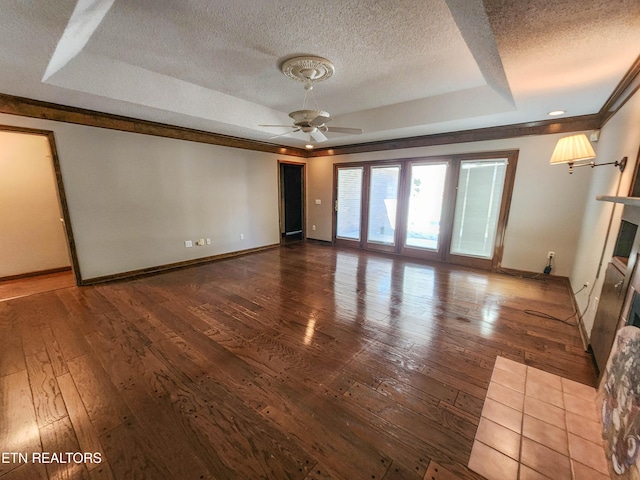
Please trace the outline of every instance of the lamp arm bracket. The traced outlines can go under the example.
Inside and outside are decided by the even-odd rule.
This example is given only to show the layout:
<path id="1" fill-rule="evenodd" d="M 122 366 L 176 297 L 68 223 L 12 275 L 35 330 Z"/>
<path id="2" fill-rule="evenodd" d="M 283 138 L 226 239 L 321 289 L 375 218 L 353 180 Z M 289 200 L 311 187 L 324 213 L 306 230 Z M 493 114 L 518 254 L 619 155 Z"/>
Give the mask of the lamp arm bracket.
<path id="1" fill-rule="evenodd" d="M 588 163 L 575 165 L 573 162 L 569 162 L 570 173 L 572 173 L 573 168 L 590 166 L 589 167 L 593 168 L 597 166 L 612 165 L 619 168 L 621 172 L 624 172 L 628 159 L 629 158 L 625 156 L 619 161 L 603 163 L 596 163 L 592 161 Z"/>

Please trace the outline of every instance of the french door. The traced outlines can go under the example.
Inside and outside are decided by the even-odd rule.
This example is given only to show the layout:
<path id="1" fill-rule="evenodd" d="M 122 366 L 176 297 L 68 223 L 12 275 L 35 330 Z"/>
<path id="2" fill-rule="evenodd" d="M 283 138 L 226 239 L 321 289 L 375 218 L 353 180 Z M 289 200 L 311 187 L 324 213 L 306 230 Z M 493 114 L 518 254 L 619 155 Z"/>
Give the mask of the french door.
<path id="1" fill-rule="evenodd" d="M 406 178 L 406 210 L 405 214 L 406 222 L 403 226 L 403 244 L 400 253 L 441 261 L 447 241 L 447 229 L 442 227 L 447 225 L 450 207 L 448 196 L 450 188 L 451 164 L 449 160 L 419 161 L 407 161 L 408 166 Z"/>
<path id="2" fill-rule="evenodd" d="M 517 160 L 517 152 L 500 152 L 493 154 L 472 155 L 432 158 L 408 159 L 392 162 L 369 162 L 335 165 L 335 193 L 334 242 L 339 244 L 491 269 L 499 264 L 502 252 L 502 245 Z"/>
<path id="3" fill-rule="evenodd" d="M 349 246 L 362 246 L 362 210 L 364 167 L 363 166 L 338 168 L 336 171 L 336 190 L 338 193 L 334 202 L 336 215 L 335 216 L 334 238 L 337 243 L 342 243 Z"/>
<path id="4" fill-rule="evenodd" d="M 503 232 L 506 225 L 506 219 L 500 219 L 508 160 L 507 158 L 493 158 L 489 159 L 480 159 L 462 160 L 459 165 L 455 197 L 455 206 L 448 257 L 452 263 L 462 263 L 481 267 L 493 265 L 493 260 L 496 253 L 496 245 L 499 244 L 501 254 Z M 499 221 L 504 225 L 499 235 Z"/>
<path id="5" fill-rule="evenodd" d="M 401 165 L 380 165 L 376 166 L 339 167 L 336 171 L 337 184 L 335 232 L 335 242 L 347 245 L 365 247 L 369 249 L 395 252 L 397 243 L 397 205 L 400 182 Z"/>
<path id="6" fill-rule="evenodd" d="M 367 180 L 368 184 L 366 203 L 365 241 L 367 249 L 395 252 L 398 241 L 397 214 L 399 186 L 401 170 L 400 165 L 381 165 L 379 166 L 371 166 L 368 170 Z"/>

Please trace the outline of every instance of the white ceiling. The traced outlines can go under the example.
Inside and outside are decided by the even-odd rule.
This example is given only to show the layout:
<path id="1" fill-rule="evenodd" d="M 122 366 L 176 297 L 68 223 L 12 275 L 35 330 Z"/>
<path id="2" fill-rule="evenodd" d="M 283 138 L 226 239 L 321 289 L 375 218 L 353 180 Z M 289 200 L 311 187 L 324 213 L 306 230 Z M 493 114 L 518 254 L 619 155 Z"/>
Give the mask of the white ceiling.
<path id="1" fill-rule="evenodd" d="M 297 54 L 322 56 L 333 62 L 337 70 L 331 78 L 316 85 L 309 105 L 331 112 L 334 126 L 363 128 L 361 136 L 332 134 L 323 147 L 545 120 L 549 111 L 563 108 L 568 116 L 597 113 L 640 53 L 640 1 L 636 0 L 305 0 L 184 0 L 178 1 L 160 0 L 3 0 L 0 21 L 0 91 L 2 93 L 283 145 L 300 146 L 309 140 L 302 133 L 268 140 L 287 129 L 259 127 L 260 124 L 290 124 L 288 112 L 301 108 L 305 92 L 301 83 L 288 79 L 279 70 L 280 63 Z"/>

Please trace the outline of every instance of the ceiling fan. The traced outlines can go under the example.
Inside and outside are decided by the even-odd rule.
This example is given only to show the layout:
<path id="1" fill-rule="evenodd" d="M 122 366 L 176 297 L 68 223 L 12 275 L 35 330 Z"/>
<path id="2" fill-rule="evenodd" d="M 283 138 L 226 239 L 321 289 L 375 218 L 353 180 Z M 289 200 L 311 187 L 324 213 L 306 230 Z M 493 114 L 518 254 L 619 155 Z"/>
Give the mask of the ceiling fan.
<path id="1" fill-rule="evenodd" d="M 325 125 L 332 120 L 329 113 L 318 108 L 314 109 L 307 109 L 306 106 L 308 93 L 313 90 L 313 83 L 325 80 L 333 75 L 335 68 L 330 61 L 320 57 L 308 56 L 291 58 L 282 64 L 281 69 L 286 76 L 297 81 L 304 82 L 306 92 L 302 109 L 289 113 L 289 117 L 293 119 L 293 125 L 259 125 L 263 127 L 278 127 L 289 128 L 293 130 L 269 138 L 271 139 L 299 132 L 303 132 L 309 135 L 311 139 L 321 143 L 328 139 L 324 132 L 331 132 L 349 134 L 361 134 L 363 129 L 329 126 Z"/>
<path id="2" fill-rule="evenodd" d="M 287 135 L 301 131 L 310 135 L 311 138 L 317 142 L 325 142 L 327 138 L 324 132 L 332 132 L 350 134 L 362 134 L 362 129 L 357 128 L 335 127 L 326 125 L 326 123 L 332 120 L 328 112 L 320 110 L 313 110 L 305 109 L 292 112 L 288 115 L 294 120 L 293 125 L 259 125 L 265 127 L 281 127 L 292 128 L 292 131 L 272 137 L 270 138 L 276 138 L 280 136 Z"/>

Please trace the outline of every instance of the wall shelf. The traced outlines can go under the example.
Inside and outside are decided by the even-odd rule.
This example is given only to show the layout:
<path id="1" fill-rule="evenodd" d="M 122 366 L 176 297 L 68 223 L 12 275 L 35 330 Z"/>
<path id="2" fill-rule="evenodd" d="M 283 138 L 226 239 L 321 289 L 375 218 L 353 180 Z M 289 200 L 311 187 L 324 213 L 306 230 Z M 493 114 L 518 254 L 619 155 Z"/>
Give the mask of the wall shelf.
<path id="1" fill-rule="evenodd" d="M 607 201 L 631 206 L 640 207 L 640 197 L 630 197 L 614 196 L 598 195 L 595 200 L 603 201 Z"/>

